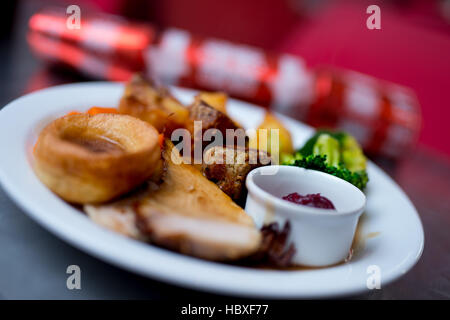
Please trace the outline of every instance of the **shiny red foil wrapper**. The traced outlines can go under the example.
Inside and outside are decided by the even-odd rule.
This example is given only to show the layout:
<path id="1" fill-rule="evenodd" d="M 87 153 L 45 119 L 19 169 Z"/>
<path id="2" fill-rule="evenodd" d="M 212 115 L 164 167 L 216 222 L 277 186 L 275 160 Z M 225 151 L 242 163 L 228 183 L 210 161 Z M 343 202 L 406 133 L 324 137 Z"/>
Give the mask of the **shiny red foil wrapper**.
<path id="1" fill-rule="evenodd" d="M 207 90 L 224 91 L 234 97 L 262 105 L 305 122 L 315 127 L 343 129 L 356 137 L 368 153 L 397 157 L 403 155 L 416 143 L 421 123 L 420 107 L 415 95 L 410 89 L 354 72 L 326 67 L 311 70 L 300 57 L 285 54 L 275 55 L 258 48 L 216 39 L 199 37 L 183 30 L 169 29 L 158 32 L 149 24 L 139 24 L 117 17 L 95 14 L 83 14 L 80 29 L 70 29 L 66 26 L 67 16 L 63 10 L 43 10 L 32 16 L 29 23 L 30 31 L 27 39 L 33 51 L 42 58 L 51 62 L 62 63 L 92 78 L 126 82 L 134 72 L 142 72 L 164 84 L 184 86 Z"/>
<path id="2" fill-rule="evenodd" d="M 376 79 L 356 72 L 331 68 L 318 68 L 315 73 L 315 86 L 314 101 L 309 107 L 303 120 L 314 127 L 337 128 L 348 132 L 355 136 L 367 152 L 374 154 L 380 154 L 395 158 L 405 154 L 416 144 L 421 126 L 421 119 L 420 106 L 416 96 L 413 91 L 405 87 Z"/>

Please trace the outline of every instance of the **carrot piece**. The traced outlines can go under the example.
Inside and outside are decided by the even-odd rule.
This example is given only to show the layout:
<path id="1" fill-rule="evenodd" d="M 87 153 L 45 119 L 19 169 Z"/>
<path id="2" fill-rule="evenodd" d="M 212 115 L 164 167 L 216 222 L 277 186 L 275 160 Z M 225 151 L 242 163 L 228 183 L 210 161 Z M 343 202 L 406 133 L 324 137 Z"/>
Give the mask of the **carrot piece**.
<path id="1" fill-rule="evenodd" d="M 113 108 L 110 108 L 100 107 L 95 106 L 91 108 L 87 111 L 87 114 L 92 115 L 94 115 L 104 113 L 110 113 L 117 114 L 119 113 L 117 109 Z"/>
<path id="2" fill-rule="evenodd" d="M 76 111 L 72 111 L 68 113 L 65 115 L 67 116 L 79 114 L 81 114 L 81 112 Z"/>
<path id="3" fill-rule="evenodd" d="M 159 142 L 160 149 L 163 149 L 164 143 L 164 134 L 159 134 L 158 138 L 158 142 Z"/>

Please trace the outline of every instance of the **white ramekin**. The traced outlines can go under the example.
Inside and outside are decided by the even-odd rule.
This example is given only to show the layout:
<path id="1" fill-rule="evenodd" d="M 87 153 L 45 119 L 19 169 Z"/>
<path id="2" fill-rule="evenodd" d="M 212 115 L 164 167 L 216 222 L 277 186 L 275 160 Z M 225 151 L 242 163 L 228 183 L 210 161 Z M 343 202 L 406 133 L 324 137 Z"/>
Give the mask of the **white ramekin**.
<path id="1" fill-rule="evenodd" d="M 294 243 L 296 250 L 293 260 L 293 264 L 307 266 L 327 266 L 341 262 L 348 256 L 359 218 L 365 208 L 366 198 L 363 192 L 356 187 L 344 180 L 322 172 L 291 166 L 270 166 L 254 169 L 248 174 L 246 184 L 248 191 L 245 210 L 253 219 L 258 228 L 273 222 L 278 222 L 282 228 L 286 222 L 290 221 L 291 229 L 287 244 Z M 302 195 L 318 193 L 332 201 L 337 210 L 330 210 L 298 205 L 282 199 L 282 197 L 295 192 Z"/>

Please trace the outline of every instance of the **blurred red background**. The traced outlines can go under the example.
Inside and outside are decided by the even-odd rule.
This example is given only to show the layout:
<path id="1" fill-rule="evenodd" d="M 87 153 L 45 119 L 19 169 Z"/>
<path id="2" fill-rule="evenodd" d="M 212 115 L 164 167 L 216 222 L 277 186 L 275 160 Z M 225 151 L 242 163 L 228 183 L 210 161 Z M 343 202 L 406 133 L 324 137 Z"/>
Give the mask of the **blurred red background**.
<path id="1" fill-rule="evenodd" d="M 449 127 L 450 109 L 445 94 L 450 85 L 450 0 L 337 1 L 315 0 L 233 0 L 223 1 L 193 0 L 189 1 L 177 0 L 154 1 L 150 0 L 81 0 L 76 3 L 84 10 L 103 11 L 153 23 L 159 28 L 178 27 L 202 36 L 215 37 L 257 46 L 274 52 L 289 53 L 301 56 L 309 66 L 330 65 L 357 71 L 412 88 L 417 95 L 422 108 L 422 129 L 419 141 L 421 145 L 450 159 Z M 366 26 L 366 7 L 376 3 L 381 9 L 381 30 L 369 30 Z M 73 2 L 64 0 L 52 4 L 68 5 Z"/>
<path id="2" fill-rule="evenodd" d="M 450 157 L 449 128 L 450 106 L 445 94 L 450 85 L 450 1 L 355 1 L 249 0 L 244 1 L 234 0 L 223 1 L 193 0 L 189 1 L 177 0 L 153 1 L 95 0 L 90 4 L 106 12 L 123 14 L 133 18 L 149 20 L 160 27 L 179 27 L 201 35 L 217 37 L 257 46 L 277 52 L 287 52 L 302 56 L 311 67 L 323 64 L 347 68 L 410 87 L 415 91 L 422 106 L 423 125 L 419 143 Z M 366 25 L 366 7 L 371 4 L 378 4 L 381 9 L 381 30 L 367 30 Z"/>

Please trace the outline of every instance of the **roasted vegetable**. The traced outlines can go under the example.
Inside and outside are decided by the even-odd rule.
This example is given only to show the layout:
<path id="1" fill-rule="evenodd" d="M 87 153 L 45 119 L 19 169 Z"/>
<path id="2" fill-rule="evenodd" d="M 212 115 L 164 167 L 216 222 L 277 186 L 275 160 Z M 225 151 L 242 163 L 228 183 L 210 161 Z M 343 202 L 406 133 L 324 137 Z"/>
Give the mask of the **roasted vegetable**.
<path id="1" fill-rule="evenodd" d="M 189 122 L 186 127 L 191 132 L 192 142 L 195 146 L 195 141 L 200 138 L 204 137 L 205 132 L 209 131 L 209 132 L 213 137 L 220 132 L 224 144 L 226 145 L 227 129 L 237 130 L 239 127 L 232 119 L 222 112 L 211 106 L 204 101 L 196 99 L 189 109 Z M 203 149 L 207 147 L 211 142 L 204 138 L 201 143 Z M 195 124 L 196 122 L 201 124 L 201 136 L 199 136 Z M 245 145 L 245 132 L 242 130 L 243 145 Z M 194 145 L 191 150 L 194 150 Z"/>
<path id="2" fill-rule="evenodd" d="M 284 157 L 283 164 L 288 165 L 292 165 L 325 172 L 345 180 L 351 183 L 363 191 L 368 181 L 368 176 L 366 170 L 366 164 L 367 160 L 355 138 L 344 132 L 320 131 L 307 141 L 303 147 L 292 155 Z"/>
<path id="3" fill-rule="evenodd" d="M 227 96 L 225 93 L 219 92 L 200 92 L 195 98 L 196 101 L 203 101 L 217 110 L 223 113 L 223 114 L 227 114 L 226 106 L 227 100 Z"/>
<path id="4" fill-rule="evenodd" d="M 353 172 L 344 167 L 336 167 L 328 165 L 326 161 L 327 157 L 319 155 L 308 155 L 310 156 L 300 158 L 291 162 L 285 164 L 292 165 L 309 169 L 321 171 L 335 176 L 345 180 L 351 183 L 363 191 L 368 181 L 368 176 L 366 171 Z"/>
<path id="5" fill-rule="evenodd" d="M 278 154 L 282 160 L 286 155 L 292 154 L 294 150 L 290 133 L 285 127 L 280 120 L 270 113 L 266 113 L 265 117 L 263 121 L 258 128 L 256 138 L 250 139 L 250 146 L 267 152 L 273 156 Z M 271 129 L 278 129 L 278 144 L 275 140 L 272 147 L 271 134 Z M 277 148 L 274 150 L 271 149 L 273 147 Z"/>
<path id="6" fill-rule="evenodd" d="M 226 129 L 232 129 L 234 130 L 239 128 L 226 114 L 222 112 L 210 105 L 206 102 L 202 100 L 196 100 L 189 108 L 189 117 L 191 121 L 201 121 L 202 129 L 204 131 L 211 129 L 216 129 L 222 132 L 223 137 L 226 138 Z"/>
<path id="7" fill-rule="evenodd" d="M 354 171 L 361 171 L 366 169 L 367 163 L 366 165 L 367 160 L 363 153 L 363 151 L 354 137 L 350 135 L 345 135 L 341 140 L 341 153 L 342 161 L 347 169 Z"/>
<path id="8" fill-rule="evenodd" d="M 321 134 L 318 138 L 313 148 L 313 155 L 322 155 L 326 156 L 326 161 L 327 165 L 336 167 L 339 165 L 340 155 L 339 141 L 327 134 Z"/>
<path id="9" fill-rule="evenodd" d="M 160 133 L 164 133 L 168 138 L 174 129 L 185 127 L 189 117 L 189 110 L 184 106 L 174 97 L 170 93 L 166 88 L 158 87 L 149 80 L 140 75 L 134 75 L 132 79 L 127 83 L 124 94 L 120 100 L 119 109 L 120 113 L 131 115 L 147 122 L 154 126 Z"/>

